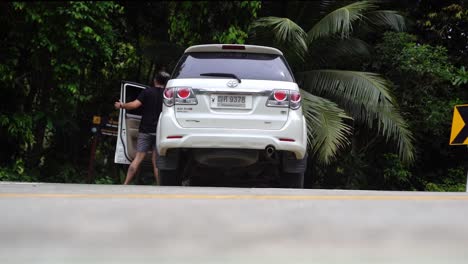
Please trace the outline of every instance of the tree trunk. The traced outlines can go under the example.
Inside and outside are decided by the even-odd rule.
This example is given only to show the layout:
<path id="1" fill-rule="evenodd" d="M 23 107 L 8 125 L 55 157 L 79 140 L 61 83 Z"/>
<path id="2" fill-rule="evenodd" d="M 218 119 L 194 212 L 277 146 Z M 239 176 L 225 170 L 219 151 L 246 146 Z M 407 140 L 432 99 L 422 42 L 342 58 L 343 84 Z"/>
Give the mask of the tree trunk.
<path id="1" fill-rule="evenodd" d="M 151 62 L 148 72 L 146 76 L 147 76 L 146 78 L 147 82 L 151 85 L 153 85 L 153 68 L 155 64 L 155 59 L 152 59 Z"/>
<path id="2" fill-rule="evenodd" d="M 49 68 L 42 72 L 37 73 L 39 81 L 34 77 L 32 84 L 31 85 L 41 86 L 37 89 L 38 91 L 38 105 L 34 108 L 38 110 L 36 111 L 41 111 L 45 113 L 43 117 L 34 122 L 35 126 L 33 129 L 34 137 L 37 140 L 31 152 L 30 159 L 29 158 L 31 168 L 37 167 L 39 165 L 41 156 L 42 156 L 44 150 L 43 146 L 45 133 L 47 122 L 47 111 L 50 107 L 49 105 L 51 93 L 51 81 L 50 83 L 51 69 Z M 38 81 L 34 84 L 34 78 Z"/>

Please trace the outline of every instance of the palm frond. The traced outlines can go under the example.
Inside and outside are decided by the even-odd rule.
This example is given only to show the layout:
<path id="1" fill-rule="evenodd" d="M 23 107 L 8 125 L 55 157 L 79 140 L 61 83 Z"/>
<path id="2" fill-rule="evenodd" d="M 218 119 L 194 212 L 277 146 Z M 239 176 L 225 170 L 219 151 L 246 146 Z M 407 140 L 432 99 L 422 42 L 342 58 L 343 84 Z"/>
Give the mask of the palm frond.
<path id="1" fill-rule="evenodd" d="M 348 38 L 353 29 L 352 27 L 352 23 L 363 18 L 363 14 L 368 11 L 374 9 L 376 6 L 368 1 L 359 1 L 354 3 L 344 6 L 333 11 L 324 17 L 312 27 L 312 29 L 307 33 L 309 41 L 313 41 L 319 38 L 330 36 L 338 34 L 343 38 Z"/>
<path id="2" fill-rule="evenodd" d="M 413 144 L 414 140 L 412 133 L 409 129 L 408 125 L 401 115 L 398 110 L 395 106 L 391 104 L 387 104 L 383 105 L 382 104 L 375 107 L 374 111 L 371 112 L 377 120 L 382 120 L 378 124 L 378 131 L 389 131 L 386 133 L 387 142 L 393 134 L 394 141 L 397 145 L 396 147 L 402 160 L 408 163 L 414 162 L 414 158 L 415 149 Z M 367 122 L 370 123 L 370 120 Z"/>
<path id="3" fill-rule="evenodd" d="M 322 40 L 318 40 L 312 43 L 309 48 L 310 58 L 310 62 L 315 66 L 335 65 L 343 62 L 343 59 L 350 58 L 354 59 L 352 61 L 365 59 L 370 57 L 370 51 L 371 47 L 364 41 L 360 39 L 351 37 L 350 38 L 344 39 L 327 38 Z"/>
<path id="4" fill-rule="evenodd" d="M 303 79 L 305 87 L 302 87 L 321 96 L 330 97 L 346 110 L 357 122 L 365 122 L 371 129 L 377 122 L 377 131 L 386 137 L 387 141 L 394 140 L 397 145 L 397 151 L 404 162 L 412 162 L 414 159 L 414 151 L 413 138 L 412 134 L 403 118 L 400 114 L 395 101 L 389 90 L 390 83 L 375 73 L 350 71 L 332 70 L 315 70 L 297 74 Z"/>
<path id="5" fill-rule="evenodd" d="M 388 10 L 377 10 L 375 11 L 369 12 L 365 14 L 365 21 L 368 23 L 377 27 L 389 27 L 396 31 L 402 31 L 406 30 L 406 26 L 404 17 L 397 12 L 396 11 Z"/>
<path id="6" fill-rule="evenodd" d="M 308 144 L 311 150 L 311 154 L 316 156 L 319 161 L 328 164 L 336 155 L 339 149 L 349 144 L 349 137 L 351 133 L 351 127 L 344 122 L 345 119 L 350 119 L 350 117 L 340 108 L 334 103 L 324 98 L 315 96 L 304 90 L 301 90 L 303 101 L 303 112 L 306 119 L 308 135 Z"/>
<path id="7" fill-rule="evenodd" d="M 385 99 L 395 104 L 394 99 L 389 90 L 390 83 L 378 75 L 374 73 L 354 71 L 334 70 L 314 70 L 298 73 L 298 75 L 306 78 L 309 82 L 310 91 L 316 92 L 319 95 L 325 94 L 328 95 L 345 97 L 351 99 L 358 100 L 366 105 L 378 102 Z"/>
<path id="8" fill-rule="evenodd" d="M 274 17 L 266 17 L 258 19 L 251 24 L 251 29 L 256 30 L 267 30 L 272 33 L 276 42 L 281 45 L 295 51 L 296 55 L 303 59 L 305 55 L 308 51 L 307 39 L 307 35 L 305 31 L 299 26 L 288 18 Z"/>

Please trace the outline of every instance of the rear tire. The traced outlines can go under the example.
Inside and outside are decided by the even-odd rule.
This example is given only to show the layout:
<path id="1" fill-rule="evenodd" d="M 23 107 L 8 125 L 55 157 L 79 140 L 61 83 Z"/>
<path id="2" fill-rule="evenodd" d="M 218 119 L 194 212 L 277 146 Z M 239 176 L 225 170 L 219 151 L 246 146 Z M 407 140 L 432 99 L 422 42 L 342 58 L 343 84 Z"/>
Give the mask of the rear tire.
<path id="1" fill-rule="evenodd" d="M 280 182 L 281 180 L 281 187 L 284 188 L 294 188 L 303 189 L 304 187 L 304 172 L 300 173 L 283 173 L 282 172 Z"/>
<path id="2" fill-rule="evenodd" d="M 182 178 L 178 170 L 159 170 L 159 175 L 161 183 L 159 184 L 162 186 L 181 186 L 182 184 Z"/>

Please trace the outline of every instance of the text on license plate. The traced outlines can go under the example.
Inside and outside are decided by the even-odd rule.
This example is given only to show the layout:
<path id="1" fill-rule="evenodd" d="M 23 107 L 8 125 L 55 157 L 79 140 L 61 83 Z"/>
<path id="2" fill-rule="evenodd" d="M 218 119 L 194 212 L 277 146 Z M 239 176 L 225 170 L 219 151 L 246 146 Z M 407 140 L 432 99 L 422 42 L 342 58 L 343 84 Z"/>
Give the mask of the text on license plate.
<path id="1" fill-rule="evenodd" d="M 249 95 L 227 95 L 213 94 L 215 95 L 211 95 L 211 107 L 216 108 L 242 108 L 247 109 L 251 108 L 251 103 L 252 97 Z"/>

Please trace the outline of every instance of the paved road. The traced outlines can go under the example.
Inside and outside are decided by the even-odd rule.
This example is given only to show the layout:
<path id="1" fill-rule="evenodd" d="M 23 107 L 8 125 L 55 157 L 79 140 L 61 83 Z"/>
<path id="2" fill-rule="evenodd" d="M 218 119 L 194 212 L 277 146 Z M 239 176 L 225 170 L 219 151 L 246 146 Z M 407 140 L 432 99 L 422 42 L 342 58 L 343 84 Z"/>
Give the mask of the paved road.
<path id="1" fill-rule="evenodd" d="M 468 263 L 468 193 L 375 192 L 370 191 L 309 190 L 218 188 L 133 186 L 42 184 L 18 184 L 0 183 L 0 263 L 220 263 L 393 263 L 397 264 L 434 263 Z"/>

